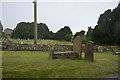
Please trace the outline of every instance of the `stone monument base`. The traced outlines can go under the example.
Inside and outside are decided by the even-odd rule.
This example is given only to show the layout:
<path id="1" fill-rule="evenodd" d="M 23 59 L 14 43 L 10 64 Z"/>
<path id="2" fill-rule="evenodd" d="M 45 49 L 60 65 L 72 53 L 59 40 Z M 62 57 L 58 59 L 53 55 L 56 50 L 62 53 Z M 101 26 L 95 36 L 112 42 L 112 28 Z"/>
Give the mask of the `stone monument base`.
<path id="1" fill-rule="evenodd" d="M 72 52 L 63 52 L 53 53 L 49 55 L 51 57 L 49 58 L 56 59 L 78 59 L 79 57 L 80 56 L 76 53 L 71 51 Z"/>

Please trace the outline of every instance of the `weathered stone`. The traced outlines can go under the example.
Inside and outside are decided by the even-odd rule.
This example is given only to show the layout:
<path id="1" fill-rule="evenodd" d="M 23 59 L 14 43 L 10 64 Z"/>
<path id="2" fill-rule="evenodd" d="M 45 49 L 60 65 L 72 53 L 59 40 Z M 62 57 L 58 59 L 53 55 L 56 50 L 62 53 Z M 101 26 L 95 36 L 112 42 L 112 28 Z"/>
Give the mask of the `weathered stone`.
<path id="1" fill-rule="evenodd" d="M 76 53 L 71 51 L 69 52 L 63 52 L 53 53 L 52 58 L 53 59 L 78 59 L 79 57 L 80 56 Z"/>
<path id="2" fill-rule="evenodd" d="M 49 54 L 49 58 L 52 59 L 78 59 L 79 57 L 80 56 L 76 53 L 72 51 L 66 52 L 59 52 L 55 53 L 55 48 L 58 46 L 54 46 L 50 49 Z M 62 47 L 64 47 L 63 45 Z M 60 47 L 60 46 L 59 45 L 59 47 Z"/>
<path id="3" fill-rule="evenodd" d="M 93 43 L 94 42 L 90 41 L 86 43 L 85 54 L 85 60 L 93 62 L 94 60 L 94 50 Z"/>
<path id="4" fill-rule="evenodd" d="M 120 52 L 113 52 L 113 54 L 118 55 L 120 55 Z"/>
<path id="5" fill-rule="evenodd" d="M 75 37 L 75 38 L 73 42 L 73 52 L 77 53 L 79 56 L 80 58 L 82 55 L 82 38 L 79 36 Z"/>
<path id="6" fill-rule="evenodd" d="M 2 42 L 0 46 L 2 49 L 3 50 L 24 50 L 28 51 L 26 50 L 31 51 L 35 51 L 33 50 L 40 51 L 49 51 L 52 46 L 53 45 L 45 45 L 41 44 L 43 45 L 38 45 L 26 44 L 14 43 Z M 55 51 L 73 51 L 73 45 L 55 45 Z M 120 52 L 120 47 L 112 47 L 106 46 L 104 47 L 105 46 L 102 47 L 104 52 L 109 51 Z M 95 51 L 100 52 L 98 50 L 98 46 L 94 46 L 94 51 L 97 52 Z M 85 46 L 82 46 L 82 51 L 85 51 Z M 35 47 L 37 48 L 34 48 Z"/>
<path id="7" fill-rule="evenodd" d="M 103 47 L 102 46 L 98 46 L 98 52 L 103 52 Z"/>
<path id="8" fill-rule="evenodd" d="M 49 54 L 49 58 L 52 59 L 53 59 L 54 54 L 54 50 L 55 50 L 54 46 L 50 49 Z"/>
<path id="9" fill-rule="evenodd" d="M 53 45 L 39 45 L 25 44 L 11 43 L 5 43 L 3 42 L 1 47 L 3 51 L 4 50 L 22 50 L 35 51 L 49 51 L 52 46 Z M 72 51 L 73 47 L 72 45 L 55 45 L 55 51 Z"/>

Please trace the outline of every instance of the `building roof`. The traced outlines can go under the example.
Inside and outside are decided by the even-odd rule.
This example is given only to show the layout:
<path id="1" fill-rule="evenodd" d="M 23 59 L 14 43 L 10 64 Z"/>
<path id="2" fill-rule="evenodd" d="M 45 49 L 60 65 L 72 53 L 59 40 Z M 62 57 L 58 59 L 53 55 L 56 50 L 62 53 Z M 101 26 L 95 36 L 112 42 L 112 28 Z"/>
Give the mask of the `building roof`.
<path id="1" fill-rule="evenodd" d="M 13 30 L 9 28 L 5 28 L 7 29 L 4 29 L 4 33 L 7 34 L 12 34 L 13 32 Z"/>
<path id="2" fill-rule="evenodd" d="M 13 30 L 9 28 L 5 28 L 7 29 L 3 29 L 5 30 L 3 31 L 8 30 L 14 31 Z"/>

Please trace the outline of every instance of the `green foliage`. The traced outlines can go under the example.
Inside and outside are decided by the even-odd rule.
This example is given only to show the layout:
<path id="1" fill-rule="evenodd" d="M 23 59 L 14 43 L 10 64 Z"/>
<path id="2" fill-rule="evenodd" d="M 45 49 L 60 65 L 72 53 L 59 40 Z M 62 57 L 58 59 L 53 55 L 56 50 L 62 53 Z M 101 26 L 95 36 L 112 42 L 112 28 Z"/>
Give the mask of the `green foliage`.
<path id="1" fill-rule="evenodd" d="M 13 34 L 13 38 L 27 39 L 33 39 L 34 37 L 34 23 L 30 23 L 22 22 L 21 23 L 20 22 L 14 30 Z M 49 30 L 46 24 L 42 23 L 41 23 L 39 24 L 38 25 L 38 38 L 43 39 L 48 39 L 49 37 L 49 35 L 48 34 L 52 32 L 49 32 Z"/>
<path id="2" fill-rule="evenodd" d="M 80 36 L 82 39 L 84 44 L 85 42 L 85 31 L 83 30 L 79 31 L 81 32 L 76 32 L 73 38 L 73 40 L 76 36 Z"/>
<path id="3" fill-rule="evenodd" d="M 27 38 L 33 39 L 34 35 L 34 26 L 33 28 L 34 24 L 35 23 L 28 23 L 22 22 L 18 24 L 17 25 L 17 26 L 14 30 L 13 34 L 13 38 L 27 39 L 29 39 Z"/>
<path id="4" fill-rule="evenodd" d="M 72 33 L 71 29 L 67 26 L 63 27 L 65 28 L 62 28 L 58 31 L 57 32 L 55 35 L 54 39 L 57 40 L 66 40 L 66 36 L 71 35 L 72 35 Z M 70 39 L 69 38 L 69 40 L 70 40 Z"/>
<path id="5" fill-rule="evenodd" d="M 88 27 L 88 30 L 86 36 L 85 41 L 92 41 L 93 33 L 93 29 L 90 27 Z"/>
<path id="6" fill-rule="evenodd" d="M 55 32 L 54 34 L 51 30 L 48 35 L 48 39 L 53 40 L 55 36 Z"/>
<path id="7" fill-rule="evenodd" d="M 7 38 L 8 35 L 3 32 L 2 31 L 2 36 L 3 38 Z"/>
<path id="8" fill-rule="evenodd" d="M 52 39 L 59 40 L 63 40 L 70 41 L 72 36 L 71 37 L 72 33 L 71 29 L 67 26 L 66 26 L 60 30 L 56 33 L 53 33 L 51 30 L 50 32 L 48 27 L 45 23 L 41 23 L 39 24 L 38 25 L 38 38 L 41 39 L 50 39 L 54 40 Z M 13 38 L 28 39 L 33 39 L 34 37 L 34 23 L 30 23 L 22 22 L 21 23 L 20 22 L 14 30 L 13 34 Z"/>
<path id="9" fill-rule="evenodd" d="M 99 18 L 98 23 L 95 27 L 93 31 L 93 41 L 97 44 L 108 45 L 112 45 L 119 44 L 120 46 L 120 42 L 118 41 L 120 41 L 120 37 L 117 35 L 120 35 L 120 24 L 119 26 L 120 22 L 120 4 L 116 7 L 118 8 L 115 8 L 112 12 L 110 9 L 106 10 L 103 14 L 101 14 Z"/>
<path id="10" fill-rule="evenodd" d="M 74 36 L 75 39 L 76 36 L 80 36 L 82 39 L 85 35 L 85 31 L 83 30 L 79 31 L 81 32 L 76 32 Z"/>
<path id="11" fill-rule="evenodd" d="M 2 37 L 3 26 L 0 20 L 0 37 Z"/>
<path id="12" fill-rule="evenodd" d="M 41 24 L 38 24 L 38 38 L 43 39 L 48 39 L 49 37 L 48 33 L 49 35 L 49 30 L 47 25 L 43 23 L 39 23 Z"/>
<path id="13" fill-rule="evenodd" d="M 120 2 L 118 6 L 116 9 L 115 8 L 113 14 L 115 15 L 114 18 L 115 22 L 114 26 L 115 24 L 115 43 L 118 45 L 120 45 Z"/>
<path id="14" fill-rule="evenodd" d="M 71 34 L 67 34 L 65 37 L 66 42 L 67 41 L 71 41 L 73 35 Z"/>

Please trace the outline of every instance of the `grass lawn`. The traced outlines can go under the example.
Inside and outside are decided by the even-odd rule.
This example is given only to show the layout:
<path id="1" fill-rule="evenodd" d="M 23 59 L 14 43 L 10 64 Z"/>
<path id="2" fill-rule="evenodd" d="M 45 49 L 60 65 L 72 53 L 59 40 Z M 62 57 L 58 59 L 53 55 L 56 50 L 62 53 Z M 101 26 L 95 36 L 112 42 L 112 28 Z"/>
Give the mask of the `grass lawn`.
<path id="1" fill-rule="evenodd" d="M 3 58 L 2 56 L 3 62 L 2 66 L 3 70 L 3 72 L 2 74 L 3 78 L 99 78 L 107 76 L 111 74 L 117 73 L 118 71 L 118 55 L 112 55 L 112 53 L 111 52 L 95 53 L 95 62 L 88 62 L 82 59 L 80 60 L 74 60 L 66 59 L 60 60 L 62 59 L 53 60 L 48 58 L 48 52 L 34 51 L 4 51 L 2 52 Z"/>

